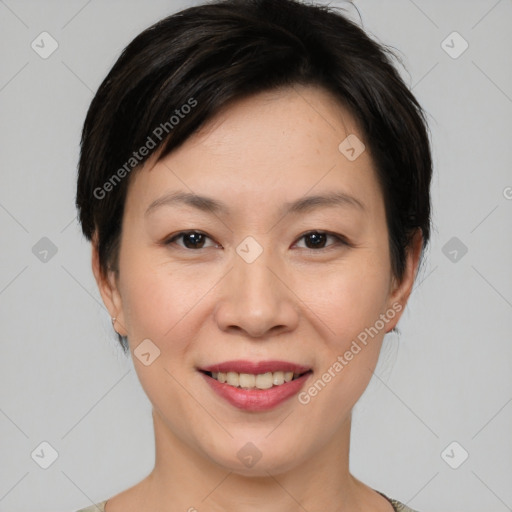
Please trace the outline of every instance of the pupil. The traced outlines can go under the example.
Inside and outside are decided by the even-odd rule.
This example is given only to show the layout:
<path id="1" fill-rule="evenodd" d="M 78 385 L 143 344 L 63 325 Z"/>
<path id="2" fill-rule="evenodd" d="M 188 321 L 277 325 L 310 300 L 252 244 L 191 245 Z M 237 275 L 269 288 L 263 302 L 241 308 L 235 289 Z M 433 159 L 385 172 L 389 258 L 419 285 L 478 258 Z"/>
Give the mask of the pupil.
<path id="1" fill-rule="evenodd" d="M 321 245 L 325 242 L 325 239 L 326 235 L 322 233 L 312 233 L 307 236 L 307 240 L 313 240 L 313 247 L 315 248 Z"/>
<path id="2" fill-rule="evenodd" d="M 192 240 L 192 244 L 190 245 L 194 248 L 197 248 L 202 240 L 201 239 L 203 235 L 199 233 L 189 233 L 184 236 L 185 241 L 185 245 L 188 247 L 187 240 Z"/>

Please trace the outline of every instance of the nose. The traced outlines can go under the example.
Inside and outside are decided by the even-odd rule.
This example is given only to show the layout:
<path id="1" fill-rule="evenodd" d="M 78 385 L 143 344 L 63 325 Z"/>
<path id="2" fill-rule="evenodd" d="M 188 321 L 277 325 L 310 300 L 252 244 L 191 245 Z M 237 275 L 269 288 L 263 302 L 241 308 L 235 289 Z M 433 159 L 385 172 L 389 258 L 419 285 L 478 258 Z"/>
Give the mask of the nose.
<path id="1" fill-rule="evenodd" d="M 239 331 L 249 337 L 260 338 L 294 330 L 297 326 L 299 321 L 299 314 L 298 299 L 294 293 L 290 275 L 285 270 L 282 265 L 264 251 L 255 261 L 249 263 L 239 256 L 235 255 L 233 267 L 223 281 L 219 299 L 215 309 L 215 319 L 220 329 L 224 331 Z"/>

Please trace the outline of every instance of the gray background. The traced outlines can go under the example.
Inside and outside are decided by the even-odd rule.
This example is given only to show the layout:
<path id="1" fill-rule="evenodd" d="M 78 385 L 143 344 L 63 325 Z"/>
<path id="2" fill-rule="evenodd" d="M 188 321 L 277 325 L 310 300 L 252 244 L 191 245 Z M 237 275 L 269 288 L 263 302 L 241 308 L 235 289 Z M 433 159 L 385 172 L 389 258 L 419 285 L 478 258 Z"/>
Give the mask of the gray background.
<path id="1" fill-rule="evenodd" d="M 471 512 L 512 510 L 512 275 L 512 153 L 510 120 L 512 113 L 512 0 L 478 0 L 466 1 L 356 0 L 364 28 L 379 40 L 399 50 L 407 70 L 400 71 L 428 113 L 434 149 L 435 174 L 432 190 L 435 229 L 427 260 L 400 325 L 401 336 L 388 334 L 376 374 L 354 412 L 351 467 L 354 474 L 368 484 L 422 512 L 459 511 Z M 74 205 L 76 170 L 81 125 L 93 94 L 125 45 L 144 28 L 173 11 L 194 4 L 189 1 L 50 1 L 0 0 L 0 151 L 0 224 L 2 239 L 0 278 L 1 371 L 0 422 L 0 511 L 71 511 L 111 496 L 141 480 L 153 468 L 154 446 L 149 403 L 138 382 L 130 359 L 126 359 L 118 346 L 90 268 L 90 246 L 79 232 Z M 45 30 L 58 42 L 58 49 L 44 60 L 30 45 Z M 59 455 L 47 470 L 40 467 L 52 454 L 41 442 L 47 441 Z M 447 36 L 456 30 L 470 46 L 455 59 L 445 51 L 461 52 L 463 40 Z M 58 250 L 54 255 L 47 240 L 46 236 Z M 462 465 L 464 450 L 470 454 Z"/>

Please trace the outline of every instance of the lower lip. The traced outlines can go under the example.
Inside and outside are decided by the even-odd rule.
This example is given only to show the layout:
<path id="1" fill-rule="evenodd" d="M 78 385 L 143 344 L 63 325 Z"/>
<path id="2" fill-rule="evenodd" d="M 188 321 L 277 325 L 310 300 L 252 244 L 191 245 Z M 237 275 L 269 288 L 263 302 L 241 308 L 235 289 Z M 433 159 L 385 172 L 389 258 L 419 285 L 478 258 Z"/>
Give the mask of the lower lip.
<path id="1" fill-rule="evenodd" d="M 207 374 L 200 372 L 206 380 L 210 387 L 220 396 L 226 400 L 232 405 L 240 409 L 257 412 L 270 410 L 298 393 L 311 374 L 311 371 L 294 380 L 265 390 L 255 389 L 245 389 L 222 383 Z"/>

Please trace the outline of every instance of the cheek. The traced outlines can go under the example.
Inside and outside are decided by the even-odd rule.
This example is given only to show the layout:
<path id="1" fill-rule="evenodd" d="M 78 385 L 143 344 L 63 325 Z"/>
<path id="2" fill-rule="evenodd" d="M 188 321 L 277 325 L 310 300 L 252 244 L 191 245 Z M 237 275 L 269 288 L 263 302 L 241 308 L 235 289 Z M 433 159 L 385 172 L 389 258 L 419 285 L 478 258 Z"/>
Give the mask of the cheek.
<path id="1" fill-rule="evenodd" d="M 195 306 L 206 292 L 190 281 L 191 277 L 148 262 L 133 258 L 130 265 L 125 265 L 126 272 L 123 289 L 123 305 L 127 320 L 129 341 L 132 354 L 143 340 L 149 339 L 156 345 L 158 356 L 147 366 L 137 360 L 137 352 L 134 353 L 134 365 L 141 384 L 152 404 L 163 412 L 168 405 L 169 397 L 172 397 L 173 415 L 163 415 L 173 421 L 185 414 L 190 398 L 179 383 L 183 381 L 182 369 L 187 366 L 187 356 L 192 346 L 191 341 L 195 335 L 192 328 L 197 322 L 191 321 Z M 150 345 L 150 350 L 156 350 Z"/>
<path id="2" fill-rule="evenodd" d="M 374 253 L 360 254 L 342 269 L 333 272 L 329 279 L 323 280 L 324 288 L 310 297 L 310 306 L 329 328 L 325 343 L 318 354 L 321 359 L 321 369 L 318 373 L 312 387 L 306 390 L 305 401 L 310 399 L 316 403 L 319 410 L 337 410 L 336 418 L 332 418 L 331 428 L 335 427 L 339 418 L 344 417 L 357 401 L 367 387 L 377 363 L 386 327 L 380 317 L 386 310 L 390 278 L 390 272 L 386 262 L 378 258 L 378 250 Z M 321 422 L 320 415 L 317 421 Z"/>
<path id="3" fill-rule="evenodd" d="M 211 272 L 207 273 L 193 266 L 174 268 L 168 264 L 138 255 L 134 255 L 125 259 L 122 294 L 127 326 L 130 342 L 134 347 L 144 339 L 148 338 L 155 342 L 162 352 L 172 351 L 173 357 L 185 351 L 193 333 L 191 328 L 198 323 L 192 320 L 195 312 L 200 310 L 201 303 L 218 280 L 213 277 Z"/>
<path id="4" fill-rule="evenodd" d="M 390 275 L 385 263 L 378 260 L 359 255 L 345 265 L 340 265 L 330 273 L 309 274 L 298 282 L 298 295 L 303 298 L 309 309 L 325 324 L 327 335 L 339 349 L 356 337 L 364 329 L 373 325 L 384 310 L 388 296 Z"/>

